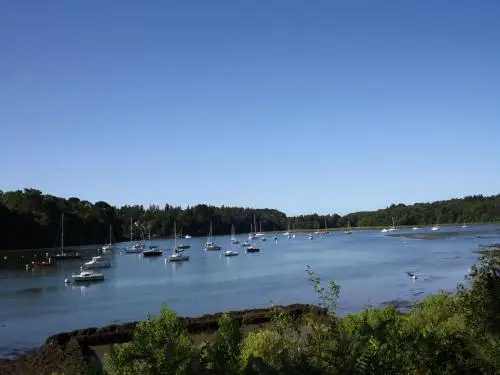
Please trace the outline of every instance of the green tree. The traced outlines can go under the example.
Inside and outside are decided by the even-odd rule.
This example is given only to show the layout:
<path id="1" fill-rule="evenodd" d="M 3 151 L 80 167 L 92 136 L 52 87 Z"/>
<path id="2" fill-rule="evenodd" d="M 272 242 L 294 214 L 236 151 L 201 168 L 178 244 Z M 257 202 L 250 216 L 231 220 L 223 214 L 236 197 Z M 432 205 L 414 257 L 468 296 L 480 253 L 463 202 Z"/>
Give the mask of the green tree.
<path id="1" fill-rule="evenodd" d="M 106 373 L 112 375 L 149 375 L 172 374 L 180 375 L 192 373 L 195 355 L 191 341 L 182 323 L 170 309 L 163 305 L 159 316 L 149 316 L 147 320 L 138 324 L 134 331 L 133 340 L 129 343 L 113 346 L 110 354 L 106 355 L 104 368 Z"/>

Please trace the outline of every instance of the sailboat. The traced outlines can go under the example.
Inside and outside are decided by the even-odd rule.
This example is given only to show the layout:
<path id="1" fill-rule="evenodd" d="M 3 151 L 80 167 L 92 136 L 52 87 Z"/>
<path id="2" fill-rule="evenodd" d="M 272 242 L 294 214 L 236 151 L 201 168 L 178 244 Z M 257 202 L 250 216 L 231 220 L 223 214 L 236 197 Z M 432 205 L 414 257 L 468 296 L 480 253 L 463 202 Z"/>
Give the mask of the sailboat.
<path id="1" fill-rule="evenodd" d="M 221 250 L 221 247 L 214 243 L 212 239 L 212 221 L 210 221 L 210 228 L 209 233 L 206 244 L 205 245 L 205 250 L 208 251 L 214 251 Z"/>
<path id="2" fill-rule="evenodd" d="M 437 224 L 432 227 L 431 228 L 432 231 L 436 231 L 440 230 L 440 227 L 438 222 Z M 439 223 L 439 220 L 438 221 Z"/>
<path id="3" fill-rule="evenodd" d="M 161 256 L 163 252 L 162 250 L 157 247 L 159 246 L 152 246 L 151 243 L 151 239 L 150 226 L 148 226 L 148 240 L 149 246 L 147 250 L 143 250 L 142 253 L 144 257 L 150 257 Z"/>
<path id="4" fill-rule="evenodd" d="M 112 226 L 110 223 L 109 230 L 109 243 L 106 244 L 102 246 L 101 250 L 104 252 L 108 250 L 114 250 L 114 248 L 112 242 Z"/>
<path id="5" fill-rule="evenodd" d="M 230 257 L 239 255 L 240 254 L 236 251 L 232 250 L 228 250 L 224 251 L 224 257 Z M 236 244 L 233 242 L 234 226 L 233 224 L 231 227 L 231 237 L 230 241 L 232 244 Z M 238 242 L 239 244 L 239 241 Z"/>
<path id="6" fill-rule="evenodd" d="M 464 220 L 462 227 L 462 228 L 466 228 L 469 226 L 466 225 L 466 221 Z"/>
<path id="7" fill-rule="evenodd" d="M 384 228 L 380 231 L 383 233 L 390 232 L 396 230 L 394 219 L 394 217 L 392 217 L 392 227 L 391 227 L 388 229 Z"/>
<path id="8" fill-rule="evenodd" d="M 176 250 L 180 250 L 189 249 L 191 246 L 187 244 L 184 244 L 182 238 L 183 240 L 182 232 L 182 228 L 181 226 L 180 240 L 180 244 L 176 246 Z M 176 237 L 175 233 L 175 229 L 174 232 L 174 236 Z"/>
<path id="9" fill-rule="evenodd" d="M 324 233 L 325 235 L 329 233 L 327 225 L 327 220 L 325 220 L 325 229 Z"/>
<path id="10" fill-rule="evenodd" d="M 317 227 L 317 230 L 313 233 L 315 234 L 319 234 L 317 235 L 321 234 L 320 227 L 319 223 L 316 223 Z"/>
<path id="11" fill-rule="evenodd" d="M 387 230 L 390 231 L 395 231 L 397 228 L 396 229 L 395 224 L 394 217 L 392 217 L 392 227 Z"/>
<path id="12" fill-rule="evenodd" d="M 347 230 L 344 231 L 344 234 L 352 234 L 352 232 L 350 224 L 350 220 L 348 220 L 348 226 Z"/>
<path id="13" fill-rule="evenodd" d="M 259 220 L 259 226 L 260 224 L 259 231 L 258 233 L 255 233 L 255 236 L 260 237 L 264 236 L 264 233 L 262 231 L 262 222 L 263 221 Z M 255 231 L 256 229 L 255 214 L 254 216 L 254 221 Z"/>
<path id="14" fill-rule="evenodd" d="M 260 252 L 260 248 L 255 245 L 255 243 L 252 243 L 251 245 L 246 248 L 246 252 L 249 253 L 251 253 Z"/>
<path id="15" fill-rule="evenodd" d="M 187 261 L 189 260 L 189 256 L 182 254 L 182 248 L 181 251 L 178 251 L 179 248 L 177 244 L 176 226 L 176 222 L 174 220 L 174 245 L 172 248 L 172 254 L 168 257 L 168 261 L 172 262 L 181 261 Z"/>
<path id="16" fill-rule="evenodd" d="M 52 257 L 52 259 L 57 260 L 78 259 L 82 258 L 81 257 L 78 253 L 79 252 L 73 253 L 72 251 L 64 249 L 64 213 L 62 213 L 61 216 L 61 242 L 60 253 L 56 254 Z"/>
<path id="17" fill-rule="evenodd" d="M 250 240 L 258 238 L 255 232 L 256 232 L 256 219 L 254 214 L 254 222 L 253 227 L 251 223 L 250 226 L 250 231 L 248 239 Z"/>
<path id="18" fill-rule="evenodd" d="M 141 253 L 144 249 L 144 245 L 141 243 L 137 243 L 133 245 L 132 245 L 124 250 L 125 253 Z M 130 241 L 131 245 L 133 241 L 133 227 L 132 218 L 130 218 Z"/>
<path id="19" fill-rule="evenodd" d="M 283 233 L 284 236 L 288 236 L 289 239 L 291 235 L 290 234 L 290 224 L 288 223 L 287 227 L 287 231 Z"/>
<path id="20" fill-rule="evenodd" d="M 240 242 L 240 241 L 236 239 L 235 230 L 235 226 L 236 225 L 232 224 L 231 229 L 231 243 L 234 244 L 239 244 Z"/>

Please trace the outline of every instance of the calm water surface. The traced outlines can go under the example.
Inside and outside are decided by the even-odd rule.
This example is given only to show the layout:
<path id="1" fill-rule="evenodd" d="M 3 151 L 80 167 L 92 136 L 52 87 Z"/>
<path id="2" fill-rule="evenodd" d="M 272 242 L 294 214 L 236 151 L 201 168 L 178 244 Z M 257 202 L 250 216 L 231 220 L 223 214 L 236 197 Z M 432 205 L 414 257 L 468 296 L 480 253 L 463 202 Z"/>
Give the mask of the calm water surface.
<path id="1" fill-rule="evenodd" d="M 307 278 L 305 270 L 307 264 L 325 281 L 336 280 L 342 286 L 339 310 L 343 313 L 360 310 L 369 302 L 376 305 L 393 300 L 411 300 L 439 290 L 453 290 L 478 257 L 474 252 L 480 244 L 486 245 L 500 241 L 498 227 L 487 225 L 466 228 L 448 227 L 440 231 L 459 231 L 463 234 L 435 240 L 418 240 L 401 237 L 388 237 L 377 231 L 361 231 L 348 235 L 333 233 L 326 237 L 309 240 L 303 233 L 291 240 L 279 234 L 276 243 L 269 234 L 266 242 L 259 241 L 261 253 L 245 254 L 243 249 L 230 245 L 229 237 L 215 237 L 215 243 L 241 252 L 237 257 L 221 257 L 221 252 L 207 252 L 203 251 L 204 237 L 187 240 L 192 247 L 185 252 L 192 258 L 186 263 L 167 263 L 165 257 L 144 258 L 139 254 L 127 254 L 117 251 L 105 254 L 112 262 L 112 268 L 102 270 L 106 278 L 104 282 L 85 286 L 65 285 L 64 281 L 92 256 L 99 253 L 94 249 L 80 251 L 86 256 L 83 260 L 61 262 L 52 269 L 25 270 L 24 265 L 33 259 L 34 252 L 4 252 L 0 258 L 0 356 L 42 344 L 47 336 L 63 331 L 142 319 L 148 312 L 157 313 L 163 302 L 183 316 L 194 316 L 206 313 L 269 306 L 271 302 L 280 304 L 301 303 L 317 303 L 317 298 Z M 172 241 L 159 240 L 151 242 L 166 250 L 172 246 Z M 419 277 L 415 283 L 406 275 L 406 271 L 415 271 Z M 43 257 L 43 252 L 38 252 L 37 257 Z"/>

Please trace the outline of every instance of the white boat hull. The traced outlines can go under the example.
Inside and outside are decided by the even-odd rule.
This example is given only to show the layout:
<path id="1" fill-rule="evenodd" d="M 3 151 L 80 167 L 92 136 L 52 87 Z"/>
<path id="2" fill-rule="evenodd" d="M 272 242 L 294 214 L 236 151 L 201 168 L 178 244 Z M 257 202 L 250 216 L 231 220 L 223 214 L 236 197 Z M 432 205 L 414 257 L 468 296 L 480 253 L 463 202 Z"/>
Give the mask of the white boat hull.
<path id="1" fill-rule="evenodd" d="M 98 263 L 85 263 L 83 266 L 83 268 L 88 269 L 92 269 L 107 268 L 111 267 L 111 264 L 107 262 L 102 262 Z"/>
<path id="2" fill-rule="evenodd" d="M 95 273 L 83 272 L 79 274 L 73 274 L 71 279 L 75 282 L 82 282 L 99 281 L 103 281 L 104 279 L 104 275 L 99 273 Z"/>
<path id="3" fill-rule="evenodd" d="M 143 250 L 139 249 L 125 249 L 124 252 L 126 253 L 130 253 L 130 254 L 134 253 L 135 254 L 142 253 Z"/>
<path id="4" fill-rule="evenodd" d="M 205 250 L 210 251 L 216 251 L 221 250 L 221 247 L 217 245 L 208 245 L 210 246 L 206 246 Z"/>
<path id="5" fill-rule="evenodd" d="M 177 256 L 173 255 L 168 258 L 169 263 L 170 262 L 174 262 L 187 261 L 189 260 L 189 256 L 181 255 L 183 256 Z"/>

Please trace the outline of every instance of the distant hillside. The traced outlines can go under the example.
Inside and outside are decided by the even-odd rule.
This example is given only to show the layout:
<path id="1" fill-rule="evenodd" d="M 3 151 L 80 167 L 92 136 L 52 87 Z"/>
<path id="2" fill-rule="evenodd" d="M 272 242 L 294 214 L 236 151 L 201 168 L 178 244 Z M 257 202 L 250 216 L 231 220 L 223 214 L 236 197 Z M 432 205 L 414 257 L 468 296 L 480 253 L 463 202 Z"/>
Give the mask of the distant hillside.
<path id="1" fill-rule="evenodd" d="M 393 205 L 385 209 L 369 212 L 356 212 L 342 217 L 336 214 L 328 215 L 302 215 L 288 218 L 283 212 L 273 209 L 256 209 L 236 207 L 218 207 L 201 204 L 183 209 L 166 204 L 163 208 L 155 205 L 146 208 L 141 205 L 114 207 L 103 201 L 93 203 L 75 198 L 65 199 L 46 194 L 34 189 L 5 192 L 0 191 L 0 225 L 2 235 L 0 245 L 0 249 L 52 247 L 59 244 L 61 213 L 65 214 L 65 245 L 76 245 L 103 243 L 109 240 L 109 224 L 113 229 L 114 241 L 130 239 L 130 219 L 134 224 L 134 237 L 138 238 L 150 226 L 152 236 L 166 237 L 173 234 L 173 226 L 176 221 L 178 231 L 182 228 L 184 234 L 199 235 L 207 235 L 209 221 L 213 221 L 213 234 L 229 234 L 231 224 L 235 224 L 237 233 L 248 233 L 256 215 L 258 230 L 261 224 L 263 231 L 283 230 L 294 224 L 295 228 L 306 229 L 324 228 L 326 219 L 327 228 L 344 227 L 349 219 L 352 226 L 379 226 L 391 224 L 394 216 L 397 225 L 420 225 L 437 223 L 484 222 L 500 221 L 500 195 L 485 197 L 481 195 L 443 201 L 410 205 Z"/>

